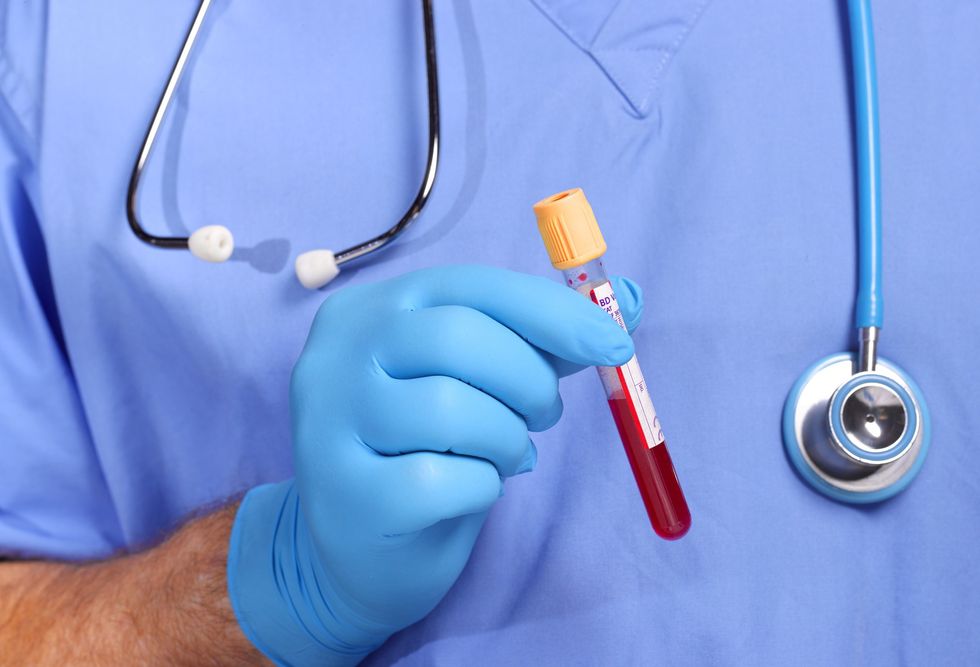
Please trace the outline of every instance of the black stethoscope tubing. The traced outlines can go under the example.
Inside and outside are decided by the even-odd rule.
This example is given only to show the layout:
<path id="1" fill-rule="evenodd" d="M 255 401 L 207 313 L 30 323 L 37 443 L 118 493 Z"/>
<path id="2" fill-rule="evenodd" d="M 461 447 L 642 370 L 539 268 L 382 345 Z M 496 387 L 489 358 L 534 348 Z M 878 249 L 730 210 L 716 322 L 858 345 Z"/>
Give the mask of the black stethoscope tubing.
<path id="1" fill-rule="evenodd" d="M 438 74 L 433 13 L 431 0 L 421 0 L 423 13 L 428 107 L 428 149 L 426 165 L 416 196 L 402 217 L 392 226 L 377 236 L 336 253 L 336 263 L 340 265 L 379 250 L 399 236 L 417 218 L 427 202 L 434 184 L 439 161 L 440 129 Z M 129 226 L 137 238 L 154 247 L 170 249 L 189 249 L 189 237 L 158 236 L 147 231 L 143 226 L 138 213 L 138 197 L 142 175 L 153 151 L 157 135 L 169 109 L 171 101 L 212 0 L 202 0 L 189 28 L 148 127 L 131 173 L 127 191 L 126 210 Z"/>

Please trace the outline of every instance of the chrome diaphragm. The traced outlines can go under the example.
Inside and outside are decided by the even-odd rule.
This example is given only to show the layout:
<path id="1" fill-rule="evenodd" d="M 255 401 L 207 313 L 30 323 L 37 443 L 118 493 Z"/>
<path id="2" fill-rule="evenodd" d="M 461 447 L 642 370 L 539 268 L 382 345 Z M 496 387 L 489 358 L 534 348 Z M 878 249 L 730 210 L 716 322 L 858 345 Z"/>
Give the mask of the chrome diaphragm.
<path id="1" fill-rule="evenodd" d="M 873 371 L 858 371 L 860 361 L 857 355 L 842 353 L 823 359 L 812 366 L 800 377 L 787 399 L 783 418 L 784 440 L 787 454 L 801 476 L 816 489 L 833 498 L 847 503 L 870 503 L 887 499 L 905 488 L 921 467 L 930 439 L 929 415 L 920 390 L 904 371 L 889 361 L 877 358 Z"/>

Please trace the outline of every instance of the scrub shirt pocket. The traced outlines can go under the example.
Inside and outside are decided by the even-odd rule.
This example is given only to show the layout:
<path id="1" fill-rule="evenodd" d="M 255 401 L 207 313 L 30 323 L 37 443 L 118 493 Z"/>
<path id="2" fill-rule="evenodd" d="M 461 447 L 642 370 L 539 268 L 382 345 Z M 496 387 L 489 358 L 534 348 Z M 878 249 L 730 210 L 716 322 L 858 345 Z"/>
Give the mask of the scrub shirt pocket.
<path id="1" fill-rule="evenodd" d="M 644 119 L 654 107 L 671 62 L 712 0 L 588 0 L 531 0 L 568 38 L 589 55 L 623 97 L 629 114 Z"/>

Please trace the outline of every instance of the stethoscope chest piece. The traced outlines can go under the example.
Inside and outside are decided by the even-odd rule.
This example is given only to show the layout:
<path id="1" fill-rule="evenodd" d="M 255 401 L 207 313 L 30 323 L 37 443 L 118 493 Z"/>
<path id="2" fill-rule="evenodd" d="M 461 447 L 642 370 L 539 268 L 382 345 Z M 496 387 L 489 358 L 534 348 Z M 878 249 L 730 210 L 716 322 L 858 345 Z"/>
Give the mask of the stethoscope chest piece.
<path id="1" fill-rule="evenodd" d="M 799 474 L 815 489 L 836 500 L 849 503 L 872 503 L 888 499 L 906 488 L 920 469 L 927 452 L 931 436 L 928 411 L 920 390 L 904 371 L 889 361 L 878 358 L 874 371 L 855 372 L 858 362 L 857 355 L 842 353 L 821 360 L 806 370 L 794 386 L 785 405 L 783 417 L 784 442 L 788 456 Z"/>

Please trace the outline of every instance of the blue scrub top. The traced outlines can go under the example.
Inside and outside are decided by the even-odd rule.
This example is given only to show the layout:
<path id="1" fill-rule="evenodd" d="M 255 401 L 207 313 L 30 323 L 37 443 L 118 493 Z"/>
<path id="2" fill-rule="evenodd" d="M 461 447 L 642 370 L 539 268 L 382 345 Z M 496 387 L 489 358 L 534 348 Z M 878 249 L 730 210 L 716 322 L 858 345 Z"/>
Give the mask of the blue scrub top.
<path id="1" fill-rule="evenodd" d="M 395 636 L 366 663 L 372 665 L 541 664 L 957 664 L 980 662 L 980 567 L 980 468 L 977 464 L 980 310 L 976 307 L 980 237 L 980 5 L 966 0 L 875 2 L 881 111 L 886 312 L 881 351 L 907 369 L 924 390 L 935 422 L 932 451 L 918 479 L 904 494 L 878 507 L 851 507 L 831 502 L 800 483 L 784 456 L 779 421 L 785 396 L 802 369 L 821 356 L 852 347 L 855 280 L 855 201 L 845 14 L 840 2 L 648 0 L 438 2 L 435 7 L 442 98 L 444 154 L 432 201 L 417 224 L 379 260 L 347 269 L 325 292 L 451 261 L 485 263 L 554 277 L 537 234 L 530 204 L 573 185 L 586 189 L 610 245 L 606 265 L 645 288 L 648 315 L 635 340 L 694 518 L 691 533 L 677 544 L 658 540 L 650 529 L 597 380 L 590 371 L 562 382 L 566 413 L 558 427 L 538 436 L 538 470 L 508 482 L 457 585 L 429 618 Z M 288 375 L 324 293 L 302 289 L 291 272 L 297 253 L 322 246 L 338 250 L 392 225 L 413 196 L 425 161 L 426 115 L 421 20 L 418 3 L 216 1 L 147 174 L 140 208 L 149 230 L 179 235 L 205 224 L 226 224 L 239 244 L 231 262 L 217 266 L 139 243 L 127 228 L 123 201 L 132 161 L 197 2 L 193 1 L 0 2 L 0 548 L 5 554 L 85 558 L 152 543 L 194 510 L 291 474 L 287 395 Z"/>

